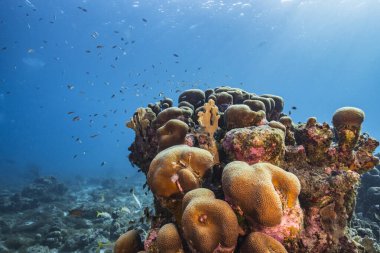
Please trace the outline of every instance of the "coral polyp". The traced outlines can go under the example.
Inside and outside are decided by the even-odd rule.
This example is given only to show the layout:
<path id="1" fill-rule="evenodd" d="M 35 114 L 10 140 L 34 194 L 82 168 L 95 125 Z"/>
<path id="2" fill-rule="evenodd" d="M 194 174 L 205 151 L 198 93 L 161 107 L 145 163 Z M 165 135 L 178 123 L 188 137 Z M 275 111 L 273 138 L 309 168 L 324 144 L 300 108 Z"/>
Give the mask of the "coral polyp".
<path id="1" fill-rule="evenodd" d="M 284 100 L 279 96 L 269 94 L 261 96 L 241 89 L 224 86 L 204 91 L 197 89 L 188 90 L 179 95 L 178 107 L 174 106 L 172 100 L 168 98 L 144 108 L 139 108 L 127 125 L 135 130 L 135 140 L 130 147 L 130 160 L 146 174 L 148 184 L 154 196 L 155 217 L 144 243 L 145 252 L 243 252 L 366 252 L 367 245 L 362 245 L 348 232 L 355 206 L 356 196 L 361 174 L 373 168 L 380 160 L 372 154 L 380 143 L 361 131 L 361 125 L 364 119 L 364 112 L 358 108 L 346 107 L 338 109 L 332 117 L 332 124 L 318 122 L 313 116 L 304 123 L 295 124 L 289 116 L 283 113 Z"/>

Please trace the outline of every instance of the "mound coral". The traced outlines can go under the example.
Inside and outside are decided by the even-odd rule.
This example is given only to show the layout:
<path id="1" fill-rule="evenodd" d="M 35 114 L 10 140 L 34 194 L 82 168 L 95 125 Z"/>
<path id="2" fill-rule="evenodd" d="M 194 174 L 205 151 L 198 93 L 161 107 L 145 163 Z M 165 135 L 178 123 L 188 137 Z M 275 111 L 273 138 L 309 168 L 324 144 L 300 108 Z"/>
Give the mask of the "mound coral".
<path id="1" fill-rule="evenodd" d="M 230 206 L 223 200 L 216 199 L 209 193 L 201 189 L 197 189 L 189 192 L 190 196 L 184 196 L 188 199 L 184 207 L 182 219 L 184 237 L 192 251 L 204 253 L 211 252 L 233 252 L 236 246 L 239 233 L 239 227 L 237 218 Z"/>
<path id="2" fill-rule="evenodd" d="M 158 146 L 160 151 L 169 147 L 176 145 L 184 144 L 185 140 L 185 137 L 187 133 L 189 128 L 188 128 L 187 124 L 182 121 L 175 119 L 171 119 L 158 129 L 157 128 L 158 142 Z"/>
<path id="3" fill-rule="evenodd" d="M 304 123 L 295 124 L 289 116 L 283 113 L 284 101 L 280 96 L 269 94 L 259 95 L 236 88 L 223 86 L 207 90 L 193 89 L 185 91 L 179 96 L 178 107 L 174 107 L 173 100 L 167 98 L 137 110 L 128 126 L 135 130 L 136 137 L 130 148 L 130 161 L 141 169 L 147 176 L 147 182 L 154 196 L 155 204 L 155 214 L 144 242 L 145 252 L 202 252 L 206 253 L 229 252 L 296 252 L 335 252 L 366 252 L 366 245 L 351 234 L 350 222 L 354 214 L 356 196 L 361 174 L 373 168 L 380 160 L 372 154 L 380 143 L 361 131 L 361 125 L 364 119 L 364 112 L 358 108 L 346 107 L 338 109 L 332 117 L 332 124 L 320 123 L 313 116 Z M 378 201 L 379 190 L 374 188 L 367 194 Z"/>
<path id="4" fill-rule="evenodd" d="M 136 230 L 130 230 L 119 237 L 115 244 L 114 248 L 114 252 L 117 253 L 135 253 L 143 249 L 143 245 L 139 234 Z"/>
<path id="5" fill-rule="evenodd" d="M 263 124 L 263 123 L 265 119 L 265 112 L 261 111 L 256 112 L 251 110 L 249 106 L 241 104 L 242 105 L 233 105 L 229 106 L 225 113 L 224 117 L 227 128 L 229 130 L 236 128 L 240 128 L 258 125 Z"/>
<path id="6" fill-rule="evenodd" d="M 301 227 L 303 215 L 298 203 L 298 196 L 300 192 L 300 183 L 298 179 L 294 174 L 287 172 L 276 166 L 269 163 L 257 163 L 251 166 L 244 162 L 238 161 L 234 161 L 225 166 L 222 177 L 222 182 L 223 190 L 226 199 L 240 215 L 246 218 L 254 230 L 265 230 L 268 234 L 270 230 L 275 230 L 277 234 L 272 236 L 282 241 L 287 238 L 295 237 Z M 265 227 L 276 227 L 270 229 Z"/>
<path id="7" fill-rule="evenodd" d="M 257 232 L 253 232 L 248 235 L 245 239 L 240 250 L 240 253 L 253 253 L 251 252 L 260 253 L 287 253 L 287 252 L 283 245 L 276 240 L 269 236 L 263 233 Z"/>
<path id="8" fill-rule="evenodd" d="M 244 161 L 250 164 L 261 162 L 270 162 L 277 165 L 284 155 L 285 151 L 285 147 L 284 143 L 285 135 L 284 131 L 277 128 L 270 127 L 269 125 L 263 125 L 265 126 L 240 128 L 234 129 L 226 133 L 222 143 L 223 148 L 230 160 L 235 160 Z"/>

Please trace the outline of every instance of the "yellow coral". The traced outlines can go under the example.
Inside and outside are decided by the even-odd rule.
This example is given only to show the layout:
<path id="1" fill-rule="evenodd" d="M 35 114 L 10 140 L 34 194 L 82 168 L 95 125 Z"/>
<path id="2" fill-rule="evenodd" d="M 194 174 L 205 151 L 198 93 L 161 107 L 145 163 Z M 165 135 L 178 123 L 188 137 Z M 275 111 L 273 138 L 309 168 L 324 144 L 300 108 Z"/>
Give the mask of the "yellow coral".
<path id="1" fill-rule="evenodd" d="M 220 115 L 218 115 L 218 108 L 215 104 L 215 100 L 209 99 L 208 103 L 205 103 L 204 106 L 205 112 L 200 111 L 199 113 L 198 111 L 198 122 L 201 126 L 205 128 L 208 133 L 212 136 L 213 136 L 218 127 L 218 121 L 220 117 Z"/>
<path id="2" fill-rule="evenodd" d="M 220 117 L 218 113 L 218 108 L 215 104 L 215 100 L 209 99 L 208 103 L 204 103 L 204 112 L 202 111 L 198 112 L 198 122 L 202 128 L 203 131 L 207 133 L 207 145 L 199 145 L 203 148 L 204 148 L 213 154 L 214 163 L 216 164 L 219 163 L 219 155 L 217 147 L 215 142 L 214 135 L 218 127 L 218 121 Z"/>

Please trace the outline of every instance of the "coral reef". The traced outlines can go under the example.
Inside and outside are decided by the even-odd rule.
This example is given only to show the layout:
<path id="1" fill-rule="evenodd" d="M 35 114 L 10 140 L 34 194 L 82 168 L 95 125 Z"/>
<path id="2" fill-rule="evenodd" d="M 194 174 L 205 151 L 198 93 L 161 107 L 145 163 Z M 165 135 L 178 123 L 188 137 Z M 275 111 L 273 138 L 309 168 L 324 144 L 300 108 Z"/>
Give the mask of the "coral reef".
<path id="1" fill-rule="evenodd" d="M 289 116 L 283 113 L 284 101 L 282 97 L 270 94 L 259 95 L 236 88 L 224 86 L 204 91 L 197 89 L 188 90 L 179 95 L 178 108 L 167 98 L 144 109 L 155 114 L 145 120 L 140 107 L 128 125 L 135 129 L 136 137 L 130 148 L 130 161 L 141 169 L 147 176 L 147 182 L 153 194 L 155 203 L 155 215 L 144 243 L 145 252 L 293 252 L 372 252 L 376 248 L 360 229 L 354 212 L 360 179 L 360 175 L 372 169 L 380 160 L 372 154 L 380 143 L 361 131 L 361 125 L 364 120 L 364 112 L 358 108 L 344 107 L 337 110 L 332 117 L 332 126 L 327 123 L 319 123 L 315 117 L 308 118 L 306 122 L 295 124 Z M 362 190 L 370 201 L 361 203 L 361 208 L 377 208 L 379 190 L 372 183 L 366 190 Z M 363 177 L 372 182 L 378 173 Z"/>

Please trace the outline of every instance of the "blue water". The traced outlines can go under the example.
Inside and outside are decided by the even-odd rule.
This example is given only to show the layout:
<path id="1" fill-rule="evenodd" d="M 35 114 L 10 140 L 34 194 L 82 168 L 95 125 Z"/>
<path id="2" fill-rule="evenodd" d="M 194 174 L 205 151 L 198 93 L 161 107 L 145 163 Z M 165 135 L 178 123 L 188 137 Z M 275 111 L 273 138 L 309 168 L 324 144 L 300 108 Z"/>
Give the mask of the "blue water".
<path id="1" fill-rule="evenodd" d="M 237 87 L 259 94 L 270 93 L 283 96 L 285 100 L 285 112 L 296 106 L 291 115 L 295 122 L 304 121 L 311 116 L 316 116 L 320 122 L 331 122 L 332 114 L 337 108 L 348 105 L 362 108 L 366 114 L 363 130 L 380 140 L 378 101 L 380 90 L 380 34 L 378 28 L 380 21 L 380 1 L 367 0 L 329 0 L 301 1 L 293 0 L 223 1 L 159 1 L 138 1 L 4 0 L 0 3 L 0 185 L 11 185 L 30 179 L 32 173 L 51 174 L 67 179 L 82 176 L 118 177 L 135 173 L 127 158 L 129 148 L 135 133 L 124 125 L 137 107 L 156 101 L 162 96 L 177 98 L 179 91 L 195 87 L 204 88 L 225 85 Z"/>

